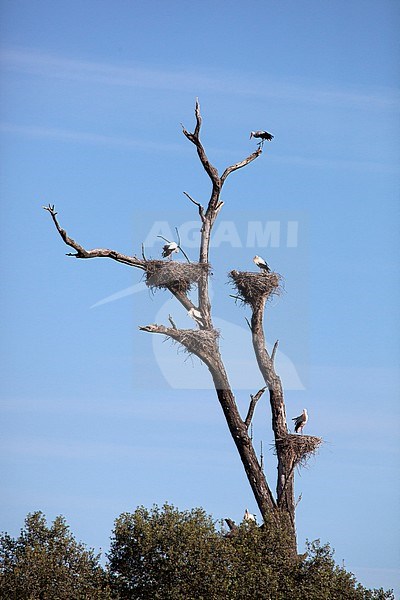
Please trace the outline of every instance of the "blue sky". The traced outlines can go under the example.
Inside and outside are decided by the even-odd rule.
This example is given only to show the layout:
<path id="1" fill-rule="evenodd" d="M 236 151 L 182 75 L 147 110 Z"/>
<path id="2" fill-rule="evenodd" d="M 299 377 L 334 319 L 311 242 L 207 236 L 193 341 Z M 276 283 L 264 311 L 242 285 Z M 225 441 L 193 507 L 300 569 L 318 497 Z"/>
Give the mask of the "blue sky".
<path id="1" fill-rule="evenodd" d="M 233 268 L 249 269 L 253 254 L 262 254 L 284 278 L 285 292 L 267 307 L 267 342 L 281 341 L 278 365 L 286 389 L 287 416 L 296 416 L 305 405 L 311 413 L 307 431 L 327 440 L 318 457 L 296 476 L 296 495 L 303 494 L 296 514 L 300 548 L 307 538 L 331 542 L 337 558 L 367 586 L 397 587 L 399 579 L 399 487 L 398 384 L 399 334 L 396 320 L 399 295 L 397 267 L 399 214 L 398 33 L 400 15 L 397 1 L 313 2 L 240 2 L 36 1 L 3 0 L 1 7 L 1 227 L 3 359 L 1 460 L 2 480 L 0 528 L 16 535 L 27 512 L 42 509 L 50 519 L 63 513 L 79 540 L 106 551 L 114 517 L 137 506 L 168 501 L 183 509 L 201 505 L 217 519 L 227 516 L 240 521 L 245 508 L 257 511 L 219 407 L 202 366 L 163 341 L 138 331 L 137 325 L 166 320 L 170 311 L 181 327 L 191 326 L 185 312 L 159 291 L 152 296 L 141 284 L 140 273 L 106 260 L 80 261 L 65 256 L 66 250 L 41 205 L 55 203 L 62 226 L 85 247 L 107 247 L 136 254 L 146 238 L 148 255 L 159 256 L 160 248 L 149 235 L 156 224 L 182 230 L 187 252 L 195 259 L 196 210 L 182 195 L 183 190 L 206 203 L 210 186 L 191 144 L 182 136 L 181 123 L 191 130 L 195 97 L 199 96 L 204 120 L 202 138 L 211 161 L 220 169 L 245 157 L 256 147 L 248 138 L 250 130 L 266 128 L 276 135 L 257 162 L 230 176 L 224 189 L 219 233 L 212 252 L 214 313 L 241 412 L 245 413 L 249 397 L 262 383 L 254 367 L 245 319 L 249 312 L 231 299 L 226 273 Z M 263 442 L 267 474 L 273 488 L 275 468 L 266 399 L 258 407 L 254 425 L 255 444 Z M 249 241 L 249 223 L 269 224 L 272 235 L 264 247 L 256 247 Z M 297 223 L 296 244 L 287 243 L 288 223 Z"/>

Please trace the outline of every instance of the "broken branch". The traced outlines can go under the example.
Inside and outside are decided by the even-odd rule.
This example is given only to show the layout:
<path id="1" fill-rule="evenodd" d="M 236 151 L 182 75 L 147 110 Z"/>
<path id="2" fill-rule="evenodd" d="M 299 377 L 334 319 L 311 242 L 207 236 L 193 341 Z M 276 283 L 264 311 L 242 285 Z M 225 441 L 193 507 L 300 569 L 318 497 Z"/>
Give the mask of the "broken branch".
<path id="1" fill-rule="evenodd" d="M 204 207 L 198 202 L 191 197 L 188 193 L 184 191 L 183 193 L 193 204 L 197 205 L 200 217 L 203 223 L 204 223 L 205 219 L 204 212 Z"/>
<path id="2" fill-rule="evenodd" d="M 173 328 L 173 329 L 177 330 L 178 329 L 171 315 L 170 316 L 169 314 L 168 319 L 171 324 Z"/>
<path id="3" fill-rule="evenodd" d="M 271 356 L 271 360 L 273 364 L 274 362 L 275 356 L 279 342 L 279 340 L 276 340 L 275 344 L 274 344 Z"/>
<path id="4" fill-rule="evenodd" d="M 266 386 L 261 389 L 254 395 L 250 395 L 251 399 L 251 400 L 246 418 L 244 422 L 247 429 L 249 429 L 253 416 L 256 404 L 263 394 L 264 392 L 267 388 L 267 386 Z"/>

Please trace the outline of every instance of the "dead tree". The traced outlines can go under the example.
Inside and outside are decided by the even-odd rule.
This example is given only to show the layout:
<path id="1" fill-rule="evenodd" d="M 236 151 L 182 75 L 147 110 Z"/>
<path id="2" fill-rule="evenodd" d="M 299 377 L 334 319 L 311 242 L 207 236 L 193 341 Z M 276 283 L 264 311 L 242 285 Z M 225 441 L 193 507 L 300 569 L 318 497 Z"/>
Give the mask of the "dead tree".
<path id="1" fill-rule="evenodd" d="M 263 272 L 259 273 L 231 271 L 230 277 L 240 299 L 251 308 L 252 314 L 250 325 L 253 346 L 258 366 L 266 385 L 251 397 L 248 411 L 245 419 L 240 415 L 219 349 L 218 333 L 213 326 L 209 290 L 209 246 L 213 226 L 224 203 L 220 199 L 223 186 L 229 174 L 248 165 L 262 154 L 262 146 L 243 160 L 226 168 L 221 175 L 208 159 L 200 138 L 202 120 L 198 101 L 196 101 L 195 113 L 196 123 L 194 132 L 190 133 L 183 126 L 183 132 L 187 139 L 194 144 L 203 167 L 211 181 L 211 195 L 206 207 L 185 193 L 189 200 L 197 206 L 201 224 L 201 237 L 198 263 L 184 263 L 167 260 L 148 260 L 144 257 L 128 256 L 109 249 L 98 249 L 86 250 L 63 230 L 59 224 L 54 205 L 44 207 L 50 214 L 63 241 L 75 251 L 67 254 L 80 259 L 105 257 L 145 271 L 147 286 L 169 290 L 188 312 L 193 309 L 201 314 L 196 329 L 178 329 L 171 317 L 169 326 L 154 324 L 140 326 L 140 330 L 151 333 L 164 335 L 180 344 L 189 352 L 196 355 L 208 368 L 231 435 L 239 454 L 256 501 L 265 523 L 271 522 L 285 528 L 288 533 L 289 546 L 292 551 L 296 551 L 294 484 L 294 470 L 309 454 L 314 452 L 321 442 L 320 438 L 290 434 L 287 425 L 284 398 L 281 380 L 275 371 L 274 361 L 278 343 L 276 342 L 271 352 L 267 351 L 263 323 L 263 317 L 266 302 L 271 295 L 279 291 L 280 278 L 278 274 Z M 249 431 L 256 404 L 266 389 L 269 393 L 278 470 L 276 495 L 272 492 L 253 446 Z M 194 304 L 187 293 L 194 284 L 198 288 L 198 307 Z"/>

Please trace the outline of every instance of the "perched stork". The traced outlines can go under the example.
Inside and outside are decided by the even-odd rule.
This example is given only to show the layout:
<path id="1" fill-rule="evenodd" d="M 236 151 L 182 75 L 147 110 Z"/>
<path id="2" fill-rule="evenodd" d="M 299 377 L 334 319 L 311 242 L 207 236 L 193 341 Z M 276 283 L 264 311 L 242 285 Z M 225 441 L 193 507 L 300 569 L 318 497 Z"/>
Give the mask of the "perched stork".
<path id="1" fill-rule="evenodd" d="M 261 270 L 265 270 L 268 274 L 271 270 L 269 266 L 265 260 L 259 256 L 255 255 L 257 256 L 254 256 L 253 261 Z"/>
<path id="2" fill-rule="evenodd" d="M 299 416 L 292 419 L 295 423 L 295 433 L 298 433 L 300 429 L 300 433 L 302 433 L 304 427 L 308 420 L 308 416 L 307 411 L 304 407 L 302 414 Z"/>
<path id="3" fill-rule="evenodd" d="M 191 308 L 188 312 L 188 316 L 189 316 L 194 320 L 195 320 L 198 325 L 204 325 L 204 321 L 202 315 L 200 311 L 194 308 Z"/>
<path id="4" fill-rule="evenodd" d="M 246 509 L 244 515 L 244 521 L 251 522 L 252 522 L 256 523 L 256 519 L 255 515 L 250 513 L 246 507 Z"/>
<path id="5" fill-rule="evenodd" d="M 260 131 L 251 131 L 250 136 L 250 140 L 252 137 L 260 139 L 260 143 L 262 144 L 266 141 L 264 140 L 271 141 L 274 137 L 275 136 L 266 131 L 258 130 Z"/>
<path id="6" fill-rule="evenodd" d="M 171 242 L 163 246 L 162 257 L 165 258 L 170 257 L 168 258 L 172 259 L 172 254 L 175 253 L 179 252 L 178 244 L 175 242 Z"/>

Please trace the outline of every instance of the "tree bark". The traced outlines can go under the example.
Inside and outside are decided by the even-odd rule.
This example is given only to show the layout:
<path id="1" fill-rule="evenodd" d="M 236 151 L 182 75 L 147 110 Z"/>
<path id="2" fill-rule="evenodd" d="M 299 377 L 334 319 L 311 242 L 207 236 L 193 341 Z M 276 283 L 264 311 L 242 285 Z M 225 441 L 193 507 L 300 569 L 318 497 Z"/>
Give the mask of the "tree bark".
<path id="1" fill-rule="evenodd" d="M 265 299 L 262 299 L 259 304 L 253 307 L 251 326 L 253 346 L 259 369 L 269 390 L 272 421 L 278 465 L 277 484 L 276 488 L 277 498 L 277 504 L 280 509 L 288 514 L 290 527 L 295 537 L 295 513 L 294 490 L 294 476 L 293 459 L 288 447 L 280 442 L 288 436 L 284 398 L 281 380 L 275 371 L 274 360 L 277 344 L 275 344 L 271 358 L 267 350 L 263 326 L 263 315 L 265 307 Z"/>

